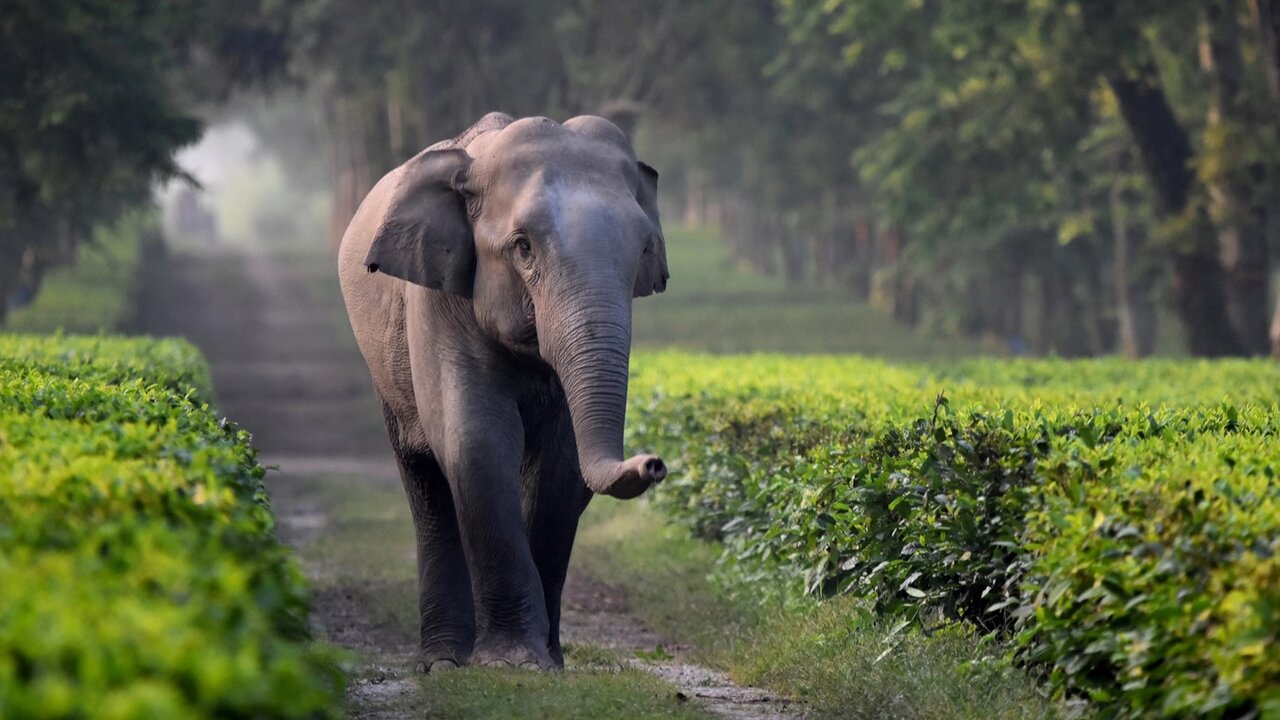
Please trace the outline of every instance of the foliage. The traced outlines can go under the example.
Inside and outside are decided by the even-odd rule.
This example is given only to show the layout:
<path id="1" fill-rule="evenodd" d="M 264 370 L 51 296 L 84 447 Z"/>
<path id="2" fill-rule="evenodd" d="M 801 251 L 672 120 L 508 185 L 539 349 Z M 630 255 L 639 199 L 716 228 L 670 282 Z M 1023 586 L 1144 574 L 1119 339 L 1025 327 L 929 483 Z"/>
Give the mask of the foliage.
<path id="1" fill-rule="evenodd" d="M 918 0 L 749 0 L 729 2 L 550 0 L 431 5 L 380 0 L 355 8 L 328 2 L 305 2 L 295 28 L 298 60 L 307 75 L 324 154 L 287 140 L 300 164 L 331 156 L 336 205 L 330 236 L 336 241 L 365 191 L 385 172 L 423 147 L 456 133 L 492 109 L 562 118 L 585 112 L 609 116 L 633 134 L 641 156 L 661 171 L 665 217 L 721 225 L 736 256 L 798 288 L 839 288 L 911 325 L 1007 343 L 1016 351 L 1075 356 L 1116 352 L 1147 356 L 1156 348 L 1158 308 L 1181 320 L 1188 349 L 1196 355 L 1263 351 L 1268 258 L 1277 240 L 1265 227 L 1280 184 L 1280 138 L 1267 112 L 1266 62 L 1255 19 L 1242 0 L 1113 3 L 1102 0 Z M 267 134 L 299 136 L 295 116 Z"/>
<path id="2" fill-rule="evenodd" d="M 69 265 L 51 270 L 42 280 L 42 291 L 30 304 L 12 309 L 3 327 L 11 332 L 28 333 L 62 331 L 72 333 L 91 333 L 127 330 L 136 318 L 140 277 L 146 252 L 157 252 L 162 242 L 154 215 L 148 212 L 136 211 L 127 214 L 110 227 L 100 226 L 94 230 L 92 242 L 82 249 Z"/>
<path id="3" fill-rule="evenodd" d="M 1280 387 L 1274 365 L 1259 363 L 964 361 L 943 366 L 894 366 L 853 358 L 718 358 L 659 353 L 638 359 L 634 372 L 633 443 L 668 454 L 676 474 L 656 494 L 661 506 L 701 536 L 722 540 L 732 573 L 787 582 L 792 593 L 866 596 L 883 612 L 928 626 L 944 620 L 966 620 L 1016 637 L 1018 659 L 1044 669 L 1057 692 L 1088 697 L 1113 716 L 1223 716 L 1254 710 L 1274 712 L 1280 667 L 1264 649 L 1274 642 L 1275 558 L 1280 530 L 1280 487 L 1273 482 Z"/>
<path id="4" fill-rule="evenodd" d="M 1151 305 L 1161 263 L 1169 269 L 1168 292 L 1194 354 L 1263 353 L 1266 294 L 1244 276 L 1268 270 L 1266 234 L 1257 218 L 1275 197 L 1280 150 L 1273 124 L 1259 111 L 1267 100 L 1253 19 L 1242 2 L 1113 3 L 1102 0 L 911 2 L 872 0 L 783 0 L 778 20 L 789 30 L 778 76 L 801 83 L 814 65 L 827 68 L 862 95 L 864 109 L 843 114 L 857 130 L 837 140 L 858 169 L 882 221 L 900 227 L 914 249 L 897 263 L 912 278 L 930 319 L 1011 338 L 1027 334 L 1037 351 L 1071 355 L 1108 353 L 1120 338 L 1130 354 L 1149 354 L 1155 328 Z M 1241 244 L 1245 260 L 1218 261 L 1218 245 Z M 1028 333 L 1023 306 L 1039 311 L 1038 333 Z M 1242 132 L 1251 143 L 1231 142 Z M 1204 214 L 1213 205 L 1216 225 Z"/>
<path id="5" fill-rule="evenodd" d="M 307 718 L 334 717 L 340 705 L 342 679 L 330 652 L 309 642 L 301 575 L 275 536 L 262 482 L 263 473 L 244 432 L 216 416 L 207 404 L 208 372 L 196 351 L 184 342 L 19 336 L 0 336 L 0 715 L 7 717 L 244 717 Z"/>
<path id="6" fill-rule="evenodd" d="M 0 68 L 0 321 L 15 290 L 35 294 L 47 269 L 73 260 L 78 246 L 90 238 L 95 227 L 112 224 L 123 212 L 147 202 L 152 182 L 183 175 L 173 158 L 175 150 L 200 138 L 201 124 L 194 114 L 196 104 L 224 96 L 230 89 L 262 81 L 283 69 L 284 14 L 257 0 L 222 3 L 172 2 L 163 0 L 20 0 L 6 3 L 0 22 L 0 45 L 4 53 Z"/>

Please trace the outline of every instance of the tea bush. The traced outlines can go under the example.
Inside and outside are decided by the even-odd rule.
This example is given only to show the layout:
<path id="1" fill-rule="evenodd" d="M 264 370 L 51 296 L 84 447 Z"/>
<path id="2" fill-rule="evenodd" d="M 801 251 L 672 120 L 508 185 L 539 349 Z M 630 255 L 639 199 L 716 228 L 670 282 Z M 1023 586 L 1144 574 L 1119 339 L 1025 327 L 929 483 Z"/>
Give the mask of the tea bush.
<path id="1" fill-rule="evenodd" d="M 1016 659 L 1041 669 L 1056 693 L 1090 698 L 1105 717 L 1280 716 L 1280 563 L 1280 486 L 1276 412 L 1280 409 L 1280 367 L 1264 361 L 961 361 L 944 367 L 892 365 L 856 358 L 708 357 L 663 352 L 638 356 L 633 368 L 632 443 L 668 454 L 675 473 L 655 494 L 661 507 L 702 536 L 723 541 L 726 566 L 766 583 L 789 583 L 795 592 L 863 595 L 884 613 L 929 625 L 948 620 L 966 621 L 1009 637 Z"/>
<path id="2" fill-rule="evenodd" d="M 196 350 L 183 342 L 86 338 L 0 336 L 0 717 L 47 718 L 239 717 L 248 718 L 329 718 L 340 714 L 342 679 L 332 652 L 309 641 L 301 575 L 276 539 L 258 464 L 245 432 L 218 418 L 205 402 L 209 376 Z"/>

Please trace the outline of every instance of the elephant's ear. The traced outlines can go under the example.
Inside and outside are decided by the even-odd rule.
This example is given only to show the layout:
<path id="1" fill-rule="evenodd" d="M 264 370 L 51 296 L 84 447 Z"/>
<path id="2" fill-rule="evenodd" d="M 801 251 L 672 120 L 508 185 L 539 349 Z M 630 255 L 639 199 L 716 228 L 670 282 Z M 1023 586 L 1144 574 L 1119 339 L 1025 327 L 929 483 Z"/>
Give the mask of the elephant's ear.
<path id="1" fill-rule="evenodd" d="M 636 282 L 633 291 L 633 297 L 641 297 L 665 290 L 669 275 L 664 236 L 658 210 L 657 195 L 658 172 L 644 162 L 638 162 L 640 173 L 640 184 L 637 193 L 637 201 L 653 224 L 654 233 L 644 250 Z"/>
<path id="2" fill-rule="evenodd" d="M 379 225 L 365 261 L 370 272 L 379 272 L 430 288 L 448 291 L 466 297 L 471 298 L 475 265 L 474 241 L 465 198 L 461 190 L 470 164 L 470 156 L 462 149 L 427 150 L 405 163 L 391 196 L 388 208 Z"/>

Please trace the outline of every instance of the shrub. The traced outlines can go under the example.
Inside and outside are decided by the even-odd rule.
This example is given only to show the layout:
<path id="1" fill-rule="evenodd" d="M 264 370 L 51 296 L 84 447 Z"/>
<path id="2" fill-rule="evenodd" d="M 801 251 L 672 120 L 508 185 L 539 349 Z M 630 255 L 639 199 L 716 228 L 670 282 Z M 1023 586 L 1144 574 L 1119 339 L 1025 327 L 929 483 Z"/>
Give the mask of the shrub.
<path id="1" fill-rule="evenodd" d="M 309 641 L 302 578 L 283 547 L 276 541 L 257 462 L 246 433 L 222 420 L 202 400 L 209 378 L 194 348 L 176 341 L 125 340 L 0 336 L 0 651 L 0 717 L 210 717 L 331 718 L 340 711 L 342 680 L 331 652 Z"/>
<path id="2" fill-rule="evenodd" d="M 725 566 L 765 582 L 788 581 L 793 591 L 824 595 L 851 593 L 873 599 L 879 611 L 919 622 L 966 620 L 1014 639 L 1016 658 L 1041 668 L 1057 693 L 1089 697 L 1107 716 L 1224 716 L 1280 712 L 1277 698 L 1275 557 L 1280 539 L 1279 487 L 1272 479 L 1280 463 L 1274 417 L 1280 405 L 1280 374 L 1267 362 L 967 361 L 940 368 L 895 366 L 854 358 L 715 358 L 660 353 L 636 358 L 632 442 L 671 455 L 674 474 L 655 496 L 665 510 L 703 536 L 724 542 Z"/>

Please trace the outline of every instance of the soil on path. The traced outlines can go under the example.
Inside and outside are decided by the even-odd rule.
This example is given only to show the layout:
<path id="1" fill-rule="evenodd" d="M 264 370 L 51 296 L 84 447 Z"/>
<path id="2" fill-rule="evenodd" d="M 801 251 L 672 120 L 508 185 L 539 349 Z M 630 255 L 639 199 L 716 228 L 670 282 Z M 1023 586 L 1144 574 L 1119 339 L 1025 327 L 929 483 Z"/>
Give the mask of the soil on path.
<path id="1" fill-rule="evenodd" d="M 210 362 L 219 410 L 250 431 L 270 472 L 267 481 L 282 540 L 296 549 L 313 587 L 313 624 L 321 638 L 355 652 L 359 660 L 348 691 L 349 713 L 358 718 L 422 717 L 426 702 L 411 673 L 416 635 L 412 525 L 368 378 L 345 319 L 329 259 L 309 253 L 224 250 L 175 252 L 155 271 L 140 314 L 142 330 L 152 335 L 183 335 L 200 347 Z M 636 659 L 627 661 L 661 676 L 717 716 L 733 718 L 798 718 L 795 709 L 759 690 L 734 686 L 723 674 L 678 660 L 683 650 L 665 643 L 630 613 L 623 593 L 571 570 L 564 603 L 562 639 L 568 644 L 606 648 L 628 658 L 661 645 L 676 652 L 677 660 L 658 662 Z"/>

